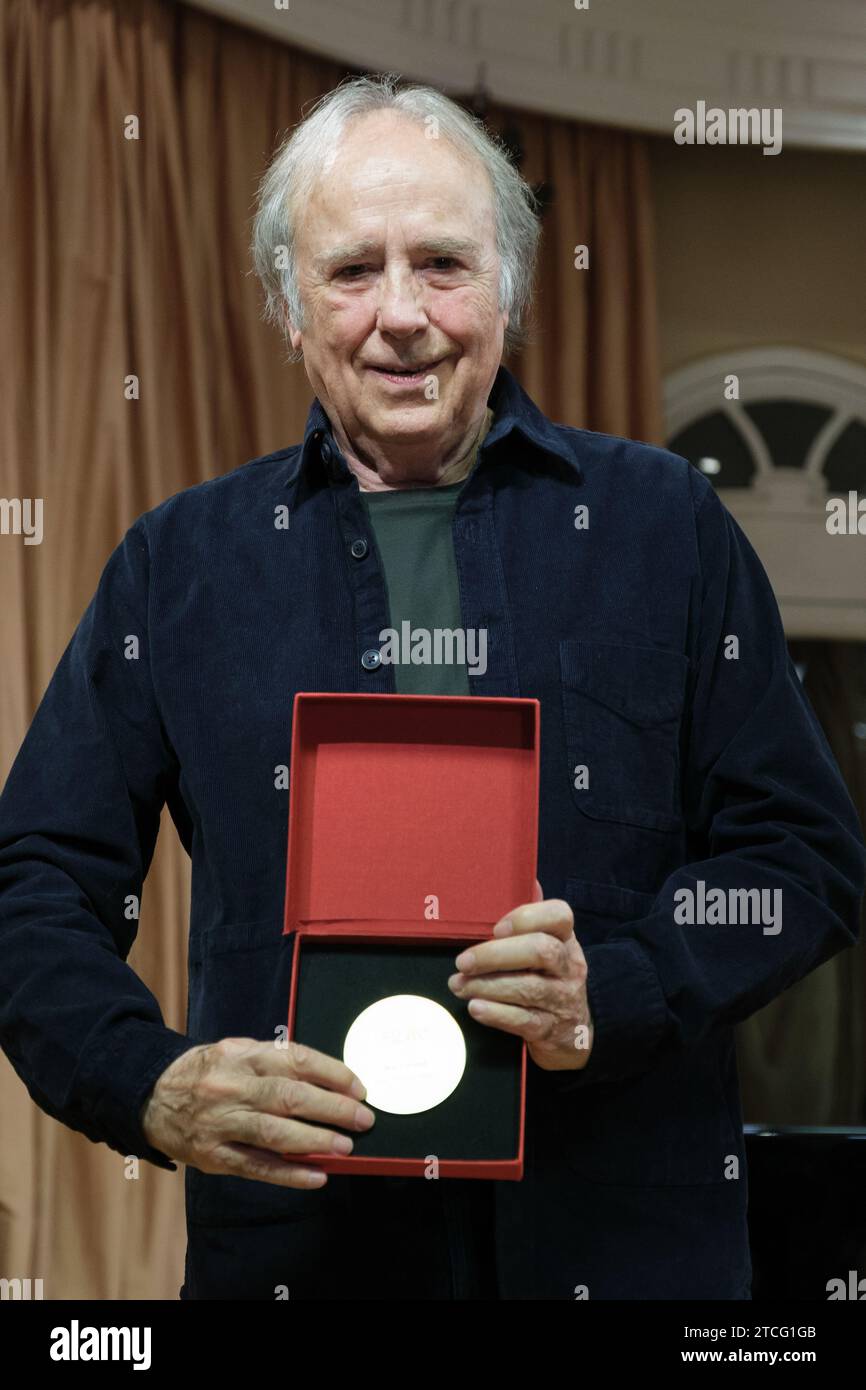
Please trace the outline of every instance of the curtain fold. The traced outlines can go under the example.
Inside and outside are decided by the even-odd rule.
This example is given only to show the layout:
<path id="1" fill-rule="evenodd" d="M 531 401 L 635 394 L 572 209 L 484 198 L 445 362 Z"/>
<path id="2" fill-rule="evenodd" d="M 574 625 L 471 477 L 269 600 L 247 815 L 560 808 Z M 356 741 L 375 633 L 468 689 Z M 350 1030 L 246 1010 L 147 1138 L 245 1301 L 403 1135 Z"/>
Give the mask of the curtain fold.
<path id="1" fill-rule="evenodd" d="M 302 365 L 287 366 L 282 339 L 259 319 L 259 293 L 247 252 L 256 184 L 280 136 L 313 100 L 346 76 L 345 68 L 163 0 L 0 0 L 0 246 L 3 331 L 0 341 L 0 497 L 43 499 L 44 541 L 27 547 L 21 536 L 0 536 L 0 644 L 4 677 L 0 709 L 0 777 L 5 777 L 37 704 L 112 551 L 136 517 L 174 493 L 299 439 L 311 396 Z M 660 396 L 647 146 L 641 136 L 493 109 L 491 125 L 518 118 L 526 149 L 525 177 L 553 184 L 556 197 L 545 218 L 534 340 L 527 353 L 507 363 L 546 413 L 562 421 L 661 443 Z M 5 1058 L 0 1055 L 0 1274 L 43 1279 L 45 1298 L 176 1298 L 184 1275 L 183 1177 L 143 1164 L 136 1177 L 122 1157 L 68 1130 L 38 1110 Z M 167 1024 L 184 1029 L 189 865 L 167 816 L 143 896 L 140 932 L 130 962 L 160 999 Z M 574 269 L 574 245 L 589 244 L 592 272 Z"/>

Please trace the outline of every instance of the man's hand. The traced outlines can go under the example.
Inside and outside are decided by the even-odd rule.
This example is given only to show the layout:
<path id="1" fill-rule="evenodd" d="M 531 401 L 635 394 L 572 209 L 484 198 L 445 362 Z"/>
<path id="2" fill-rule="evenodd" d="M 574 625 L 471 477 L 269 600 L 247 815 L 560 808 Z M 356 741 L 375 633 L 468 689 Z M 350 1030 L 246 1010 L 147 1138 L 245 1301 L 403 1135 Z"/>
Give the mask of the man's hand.
<path id="1" fill-rule="evenodd" d="M 314 1166 L 296 1163 L 281 1155 L 351 1152 L 352 1140 L 325 1125 L 365 1131 L 375 1122 L 374 1112 L 357 1102 L 366 1096 L 365 1088 L 352 1071 L 336 1059 L 294 1042 L 284 1049 L 246 1038 L 226 1038 L 216 1043 L 197 1046 L 180 1055 L 161 1075 L 142 1110 L 142 1126 L 148 1143 L 168 1156 L 210 1174 L 229 1174 L 301 1189 L 324 1186 L 328 1176 Z"/>
<path id="2" fill-rule="evenodd" d="M 468 1011 L 478 1022 L 524 1038 L 533 1061 L 544 1070 L 582 1069 L 588 1062 L 593 1040 L 593 1026 L 586 993 L 587 965 L 584 954 L 573 933 L 573 913 L 566 901 L 551 899 L 526 904 L 516 908 L 494 926 L 494 939 L 466 948 L 455 960 L 460 973 L 449 978 L 449 986 L 459 998 L 469 1000 Z"/>

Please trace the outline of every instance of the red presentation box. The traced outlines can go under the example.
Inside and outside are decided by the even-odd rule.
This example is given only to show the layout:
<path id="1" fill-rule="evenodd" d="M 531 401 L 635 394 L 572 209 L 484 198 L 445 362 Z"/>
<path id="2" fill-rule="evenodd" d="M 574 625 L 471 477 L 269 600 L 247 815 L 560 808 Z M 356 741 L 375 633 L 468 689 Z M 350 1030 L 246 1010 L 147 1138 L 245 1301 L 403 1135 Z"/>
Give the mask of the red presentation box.
<path id="1" fill-rule="evenodd" d="M 413 1115 L 393 1115 L 377 1109 L 375 1126 L 364 1134 L 351 1132 L 355 1147 L 352 1155 L 316 1154 L 309 1157 L 326 1172 L 424 1177 L 435 1157 L 439 1176 L 520 1180 L 523 1175 L 527 1049 L 522 1039 L 478 1023 L 446 984 L 464 944 L 490 938 L 494 924 L 512 908 L 535 898 L 538 819 L 540 705 L 535 699 L 361 694 L 299 693 L 294 702 L 284 934 L 296 933 L 288 1019 L 289 1037 L 340 1059 L 347 1030 L 360 1012 L 381 997 L 403 993 L 429 996 L 451 1012 L 462 1028 L 468 1052 L 463 1078 L 452 1095 L 431 1110 Z"/>

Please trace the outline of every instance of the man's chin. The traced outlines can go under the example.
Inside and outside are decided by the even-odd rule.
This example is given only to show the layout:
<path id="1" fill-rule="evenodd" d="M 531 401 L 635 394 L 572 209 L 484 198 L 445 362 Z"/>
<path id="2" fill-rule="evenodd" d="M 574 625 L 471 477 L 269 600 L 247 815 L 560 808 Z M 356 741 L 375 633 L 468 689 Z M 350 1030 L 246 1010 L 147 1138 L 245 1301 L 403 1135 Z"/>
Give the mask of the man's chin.
<path id="1" fill-rule="evenodd" d="M 374 439 L 382 450 L 410 448 L 414 446 L 434 445 L 443 435 L 443 422 L 440 416 L 430 416 L 422 424 L 419 417 L 411 420 L 393 415 L 384 418 L 380 416 L 372 420 L 364 432 L 368 439 Z"/>
<path id="2" fill-rule="evenodd" d="M 440 399 L 435 401 L 404 402 L 385 410 L 378 410 L 362 423 L 365 427 L 364 432 L 386 445 L 388 441 L 405 444 L 410 443 L 415 439 L 420 443 L 434 439 L 441 433 L 447 418 Z"/>

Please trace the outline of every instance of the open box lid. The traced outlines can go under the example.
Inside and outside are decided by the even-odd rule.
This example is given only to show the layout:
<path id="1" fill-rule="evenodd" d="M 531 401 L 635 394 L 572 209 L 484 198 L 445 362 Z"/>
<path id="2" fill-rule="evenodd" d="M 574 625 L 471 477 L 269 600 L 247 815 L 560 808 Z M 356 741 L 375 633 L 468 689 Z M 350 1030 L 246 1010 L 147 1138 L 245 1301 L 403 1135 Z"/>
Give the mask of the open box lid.
<path id="1" fill-rule="evenodd" d="M 329 923 L 337 930 L 381 929 L 391 923 L 419 934 L 435 934 L 445 924 L 478 925 L 480 936 L 511 908 L 533 899 L 537 856 L 539 765 L 539 702 L 534 699 L 334 693 L 298 693 L 294 704 L 284 933 Z"/>

